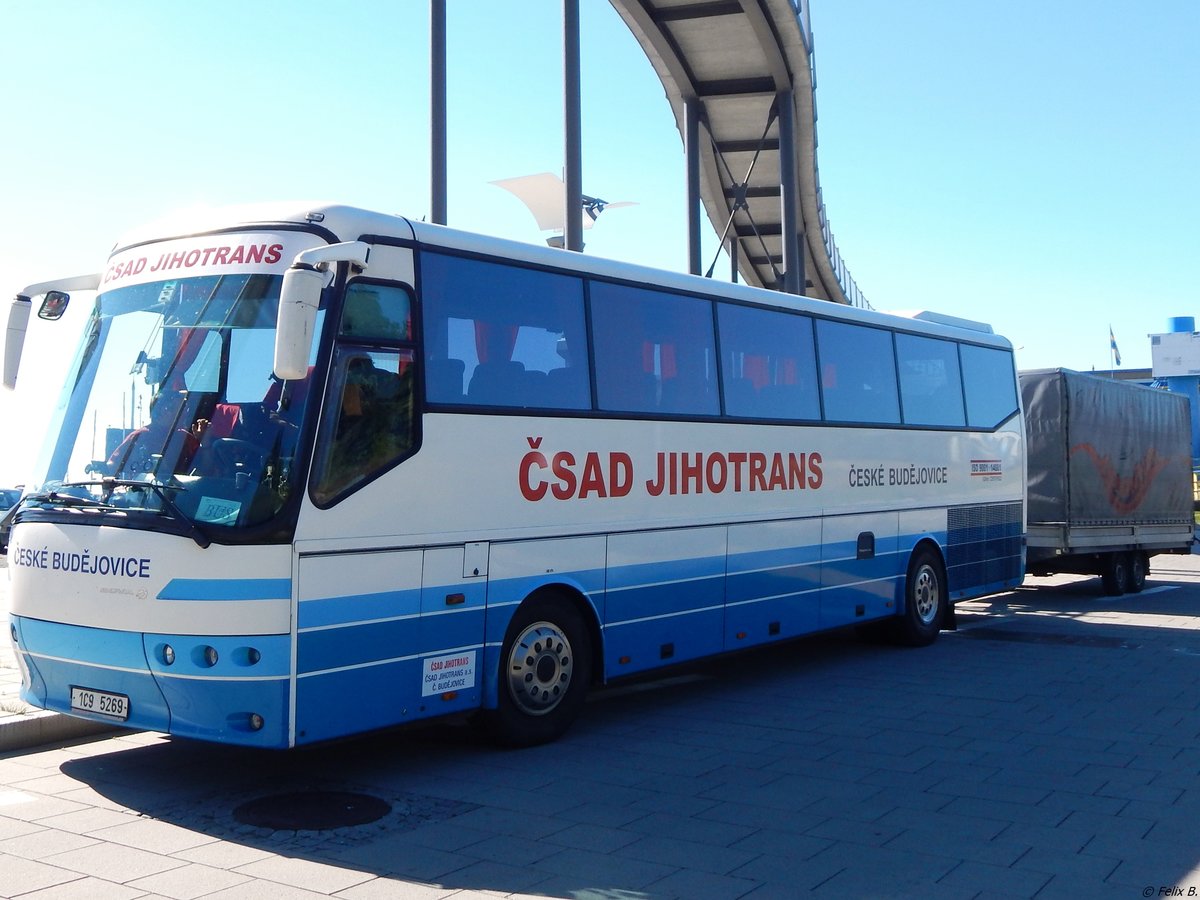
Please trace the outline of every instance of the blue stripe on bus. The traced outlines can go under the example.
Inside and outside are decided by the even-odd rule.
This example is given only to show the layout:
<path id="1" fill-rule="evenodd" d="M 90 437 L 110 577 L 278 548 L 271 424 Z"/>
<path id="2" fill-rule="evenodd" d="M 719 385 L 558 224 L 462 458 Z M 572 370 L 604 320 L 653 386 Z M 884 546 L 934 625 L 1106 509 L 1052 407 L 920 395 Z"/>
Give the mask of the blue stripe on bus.
<path id="1" fill-rule="evenodd" d="M 722 606 L 724 602 L 724 576 L 706 576 L 675 582 L 632 586 L 617 592 L 609 592 L 606 599 L 606 613 L 607 627 L 614 627 L 647 618 L 691 613 L 696 610 Z"/>
<path id="2" fill-rule="evenodd" d="M 744 552 L 731 555 L 728 564 L 729 571 L 726 584 L 726 603 L 733 604 L 770 599 L 780 601 L 813 591 L 820 588 L 820 559 L 821 551 L 819 545 Z M 816 602 L 814 597 L 809 603 Z"/>
<path id="3" fill-rule="evenodd" d="M 728 565 L 730 575 L 802 565 L 819 564 L 821 560 L 821 548 L 818 544 L 765 550 L 744 551 L 730 554 Z"/>
<path id="4" fill-rule="evenodd" d="M 141 633 L 112 630 L 56 623 L 23 617 L 21 621 L 22 645 L 35 648 L 38 656 L 108 668 L 146 672 L 148 668 Z"/>
<path id="5" fill-rule="evenodd" d="M 603 587 L 604 572 L 597 570 L 492 580 L 488 585 L 489 639 L 500 640 L 509 615 L 495 616 L 497 610 L 510 602 L 514 606 L 548 580 L 569 580 L 606 612 L 601 617 L 606 626 L 615 626 L 650 618 L 670 618 L 731 603 L 784 601 L 824 587 L 831 590 L 901 577 L 908 554 L 893 549 L 902 541 L 907 545 L 926 535 L 882 538 L 875 557 L 857 560 L 855 541 L 739 553 L 728 556 L 716 556 L 614 567 L 607 572 L 608 590 Z M 302 632 L 332 626 L 356 629 L 356 640 L 362 640 L 376 624 L 390 633 L 399 627 L 385 620 L 426 615 L 433 611 L 421 609 L 422 589 L 416 589 L 305 600 L 300 603 L 299 626 Z M 434 596 L 460 586 L 426 586 L 423 593 Z M 333 646 L 334 638 L 311 642 L 312 648 Z M 868 593 L 877 594 L 890 589 L 864 588 Z M 329 653 L 321 651 L 326 662 L 332 661 Z M 450 624 L 444 615 L 439 626 Z M 304 671 L 327 667 L 323 664 Z"/>
<path id="6" fill-rule="evenodd" d="M 170 581 L 157 595 L 157 599 L 176 601 L 234 601 L 257 600 L 291 600 L 291 580 L 287 578 L 251 579 L 246 578 L 190 579 L 178 578 Z"/>
<path id="7" fill-rule="evenodd" d="M 791 566 L 774 568 L 770 570 L 749 572 L 731 572 L 726 583 L 726 602 L 730 604 L 784 596 L 791 596 L 813 591 L 821 587 L 820 569 L 818 564 L 811 563 Z"/>
<path id="8" fill-rule="evenodd" d="M 417 616 L 421 611 L 421 588 L 406 589 L 371 593 L 364 593 L 302 600 L 299 605 L 298 627 L 302 630 L 326 626 L 358 623 L 367 621 L 405 616 Z"/>
<path id="9" fill-rule="evenodd" d="M 640 589 L 648 586 L 700 578 L 723 577 L 725 573 L 726 555 L 667 560 L 659 562 L 641 563 L 611 567 L 607 574 L 607 589 L 611 591 L 629 588 Z"/>
<path id="10" fill-rule="evenodd" d="M 466 637 L 462 644 L 478 644 L 483 634 L 484 609 L 477 608 L 450 615 L 436 617 L 432 622 L 428 619 L 412 618 L 345 626 L 335 629 L 301 632 L 298 636 L 297 662 L 300 674 L 418 656 L 436 655 L 440 651 L 434 648 L 459 646 L 454 637 Z"/>
<path id="11" fill-rule="evenodd" d="M 823 585 L 829 589 L 865 581 L 892 578 L 903 575 L 909 554 L 889 553 L 863 559 L 846 558 L 826 561 L 821 568 Z"/>
<path id="12" fill-rule="evenodd" d="M 587 569 L 575 571 L 556 571 L 527 576 L 518 576 L 500 579 L 491 579 L 488 583 L 488 594 L 489 604 L 511 600 L 520 601 L 545 584 L 568 584 L 585 594 L 597 597 L 604 593 L 606 574 L 603 569 Z"/>

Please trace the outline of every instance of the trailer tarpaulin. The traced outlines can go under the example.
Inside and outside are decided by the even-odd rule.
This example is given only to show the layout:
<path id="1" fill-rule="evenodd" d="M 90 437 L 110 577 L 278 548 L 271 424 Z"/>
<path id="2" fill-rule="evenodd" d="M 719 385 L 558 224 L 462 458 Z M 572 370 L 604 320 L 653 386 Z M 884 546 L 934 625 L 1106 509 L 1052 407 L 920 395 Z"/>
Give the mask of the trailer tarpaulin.
<path id="1" fill-rule="evenodd" d="M 1190 412 L 1186 396 L 1063 369 L 1021 372 L 1020 378 L 1026 425 L 1028 460 L 1028 521 L 1080 525 L 1192 523 Z"/>

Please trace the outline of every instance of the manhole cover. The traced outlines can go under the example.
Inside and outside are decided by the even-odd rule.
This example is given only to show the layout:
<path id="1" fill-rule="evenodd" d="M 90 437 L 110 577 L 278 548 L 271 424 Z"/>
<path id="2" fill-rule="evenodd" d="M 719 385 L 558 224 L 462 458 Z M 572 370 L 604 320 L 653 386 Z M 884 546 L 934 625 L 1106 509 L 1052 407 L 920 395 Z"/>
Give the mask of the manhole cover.
<path id="1" fill-rule="evenodd" d="M 241 805 L 234 810 L 233 816 L 241 824 L 274 830 L 318 831 L 367 824 L 378 820 L 391 811 L 391 805 L 382 799 L 360 793 L 325 791 L 312 791 L 276 795 L 259 798 Z"/>

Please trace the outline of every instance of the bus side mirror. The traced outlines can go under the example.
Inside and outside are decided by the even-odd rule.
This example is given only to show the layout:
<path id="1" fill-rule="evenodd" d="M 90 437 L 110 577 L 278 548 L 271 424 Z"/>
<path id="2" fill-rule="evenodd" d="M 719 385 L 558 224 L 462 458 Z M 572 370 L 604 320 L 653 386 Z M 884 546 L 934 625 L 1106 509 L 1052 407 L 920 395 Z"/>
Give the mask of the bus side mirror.
<path id="1" fill-rule="evenodd" d="M 6 336 L 3 369 L 3 386 L 11 390 L 15 388 L 28 322 L 32 306 L 31 299 L 27 296 L 17 295 L 10 308 Z"/>
<path id="2" fill-rule="evenodd" d="M 296 256 L 292 264 L 284 274 L 279 301 L 274 361 L 274 374 L 282 380 L 302 379 L 307 376 L 314 328 L 322 291 L 333 279 L 332 265 L 341 262 L 350 262 L 362 269 L 366 267 L 370 246 L 360 241 L 329 245 L 302 252 Z"/>
<path id="3" fill-rule="evenodd" d="M 98 289 L 101 277 L 100 273 L 94 273 L 49 281 L 28 286 L 17 294 L 10 308 L 4 352 L 2 382 L 5 387 L 11 389 L 15 387 L 32 307 L 32 297 L 45 294 L 38 317 L 52 321 L 61 318 L 67 307 L 70 297 L 68 291 L 94 291 Z"/>
<path id="4" fill-rule="evenodd" d="M 274 359 L 274 372 L 281 380 L 306 378 L 314 328 L 321 293 L 328 279 L 328 273 L 312 267 L 298 268 L 294 265 L 285 272 L 280 295 Z"/>

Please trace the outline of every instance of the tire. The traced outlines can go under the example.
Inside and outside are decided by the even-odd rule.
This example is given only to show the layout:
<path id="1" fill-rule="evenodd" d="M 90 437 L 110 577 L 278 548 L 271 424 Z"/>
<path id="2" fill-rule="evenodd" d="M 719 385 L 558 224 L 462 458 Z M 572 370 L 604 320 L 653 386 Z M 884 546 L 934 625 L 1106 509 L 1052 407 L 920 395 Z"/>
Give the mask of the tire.
<path id="1" fill-rule="evenodd" d="M 1130 593 L 1139 593 L 1144 589 L 1149 568 L 1149 559 L 1146 553 L 1139 551 L 1132 551 L 1129 555 L 1128 566 L 1129 576 L 1127 588 Z"/>
<path id="2" fill-rule="evenodd" d="M 482 711 L 481 724 L 492 739 L 505 746 L 526 747 L 550 742 L 562 735 L 576 719 L 585 700 L 591 678 L 592 650 L 589 632 L 581 615 L 572 602 L 550 595 L 533 596 L 519 607 L 508 628 L 498 668 L 498 704 L 496 709 Z"/>
<path id="3" fill-rule="evenodd" d="M 948 602 L 944 570 L 938 557 L 928 549 L 921 549 L 914 554 L 910 562 L 905 583 L 905 608 L 900 617 L 894 621 L 892 632 L 895 642 L 914 647 L 927 646 L 935 641 L 945 619 Z"/>
<path id="4" fill-rule="evenodd" d="M 1129 589 L 1130 571 L 1127 554 L 1118 552 L 1105 554 L 1102 573 L 1102 583 L 1105 594 L 1109 596 L 1119 596 L 1125 593 Z"/>

